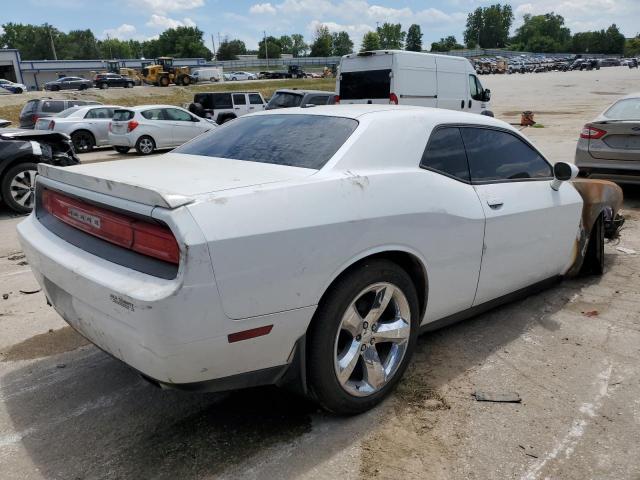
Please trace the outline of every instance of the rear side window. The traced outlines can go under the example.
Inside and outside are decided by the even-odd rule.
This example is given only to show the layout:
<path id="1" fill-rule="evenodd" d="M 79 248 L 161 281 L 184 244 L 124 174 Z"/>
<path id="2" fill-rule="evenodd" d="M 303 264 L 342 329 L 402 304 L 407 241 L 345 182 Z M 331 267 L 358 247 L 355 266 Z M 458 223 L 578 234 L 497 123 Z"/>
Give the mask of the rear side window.
<path id="1" fill-rule="evenodd" d="M 115 121 L 126 121 L 131 120 L 134 116 L 134 112 L 127 110 L 115 110 L 112 120 Z"/>
<path id="2" fill-rule="evenodd" d="M 236 105 L 245 105 L 246 103 L 246 98 L 245 94 L 233 94 L 233 103 Z"/>
<path id="3" fill-rule="evenodd" d="M 381 70 L 375 70 L 355 72 L 345 72 L 340 75 L 340 90 L 339 95 L 341 99 L 349 100 L 368 99 L 388 99 L 391 92 L 391 69 L 383 69 Z"/>
<path id="4" fill-rule="evenodd" d="M 314 169 L 319 169 L 336 153 L 357 127 L 358 122 L 353 119 L 315 115 L 263 115 L 251 117 L 241 117 L 218 128 L 178 148 L 174 152 L 179 153 L 283 165 Z"/>
<path id="5" fill-rule="evenodd" d="M 552 169 L 550 165 L 535 149 L 513 134 L 503 131 L 484 128 L 462 127 L 460 129 L 467 154 L 472 182 L 486 182 L 525 179 L 537 179 L 553 177 Z"/>
<path id="6" fill-rule="evenodd" d="M 28 114 L 35 111 L 36 110 L 37 100 L 31 100 L 33 101 L 28 101 L 24 106 L 21 112 L 21 115 L 26 114 Z"/>
<path id="7" fill-rule="evenodd" d="M 105 108 L 96 108 L 88 111 L 84 118 L 91 119 L 110 119 L 113 117 L 114 113 L 113 109 Z"/>
<path id="8" fill-rule="evenodd" d="M 65 105 L 64 101 L 44 101 L 42 104 L 42 112 L 51 113 L 58 113 L 64 110 L 65 109 Z"/>
<path id="9" fill-rule="evenodd" d="M 330 97 L 328 96 L 323 96 L 319 95 L 317 96 L 313 96 L 309 98 L 305 101 L 305 104 L 316 105 L 326 105 Z"/>
<path id="10" fill-rule="evenodd" d="M 164 109 L 164 113 L 167 119 L 175 121 L 184 121 L 188 122 L 193 121 L 193 117 L 188 113 L 184 111 L 176 109 Z"/>
<path id="11" fill-rule="evenodd" d="M 249 94 L 249 100 L 250 104 L 257 104 L 262 105 L 263 103 L 262 97 L 260 95 L 256 94 Z"/>
<path id="12" fill-rule="evenodd" d="M 141 112 L 141 114 L 145 119 L 152 120 L 165 120 L 165 117 L 163 109 L 152 109 Z"/>
<path id="13" fill-rule="evenodd" d="M 427 146 L 421 160 L 420 166 L 466 182 L 470 182 L 470 174 L 464 145 L 460 131 L 458 127 L 443 127 L 437 129 L 432 133 Z"/>

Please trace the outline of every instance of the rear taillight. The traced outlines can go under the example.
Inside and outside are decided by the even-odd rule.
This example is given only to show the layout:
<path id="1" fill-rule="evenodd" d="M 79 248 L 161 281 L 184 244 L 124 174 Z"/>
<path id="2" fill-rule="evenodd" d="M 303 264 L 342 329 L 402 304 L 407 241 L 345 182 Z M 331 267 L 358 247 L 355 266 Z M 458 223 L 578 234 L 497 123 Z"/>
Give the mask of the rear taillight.
<path id="1" fill-rule="evenodd" d="M 398 98 L 396 94 L 394 93 L 390 93 L 389 100 L 389 104 L 393 104 L 398 105 Z"/>
<path id="2" fill-rule="evenodd" d="M 88 204 L 76 199 L 45 189 L 42 194 L 42 203 L 45 210 L 59 220 L 84 232 L 121 247 L 174 264 L 179 264 L 179 248 L 174 235 L 168 227 L 135 219 L 103 208 Z"/>
<path id="3" fill-rule="evenodd" d="M 134 120 L 130 120 L 127 125 L 127 131 L 130 132 L 134 130 L 139 124 L 138 122 Z"/>
<path id="4" fill-rule="evenodd" d="M 32 115 L 32 121 L 34 124 L 38 121 L 39 117 L 36 115 Z"/>
<path id="5" fill-rule="evenodd" d="M 335 104 L 340 104 L 340 97 L 339 95 L 336 95 L 334 96 Z"/>
<path id="6" fill-rule="evenodd" d="M 51 120 L 48 125 L 48 130 L 54 130 L 55 125 L 55 121 Z"/>
<path id="7" fill-rule="evenodd" d="M 582 130 L 580 134 L 580 138 L 587 139 L 599 139 L 603 137 L 607 133 L 605 130 L 599 129 L 589 125 L 585 125 Z"/>

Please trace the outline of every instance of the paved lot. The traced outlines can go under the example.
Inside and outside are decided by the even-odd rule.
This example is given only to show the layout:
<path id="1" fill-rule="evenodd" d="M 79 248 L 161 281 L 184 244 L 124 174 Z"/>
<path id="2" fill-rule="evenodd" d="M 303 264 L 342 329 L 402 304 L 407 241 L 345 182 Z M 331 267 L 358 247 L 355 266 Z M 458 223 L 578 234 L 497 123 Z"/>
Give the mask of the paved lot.
<path id="1" fill-rule="evenodd" d="M 45 303 L 42 293 L 27 294 L 38 288 L 20 251 L 13 228 L 21 220 L 0 212 L 0 293 L 9 295 L 0 301 L 0 474 L 3 479 L 168 478 L 323 478 L 486 479 L 491 478 L 640 479 L 640 369 L 640 254 L 623 253 L 618 246 L 640 251 L 640 189 L 625 189 L 627 222 L 620 241 L 605 246 L 607 269 L 604 277 L 575 279 L 535 296 L 421 338 L 407 377 L 393 397 L 375 410 L 354 419 L 332 418 L 300 399 L 271 388 L 220 395 L 160 391 L 146 384 L 129 368 L 102 353 L 72 332 Z M 612 67 L 601 71 L 481 77 L 493 93 L 494 112 L 503 119 L 515 121 L 520 111 L 531 108 L 544 127 L 525 132 L 552 160 L 571 160 L 579 128 L 614 99 L 637 88 L 640 72 Z M 479 403 L 470 396 L 476 389 L 519 392 L 522 404 Z M 84 156 L 83 161 L 121 157 L 108 150 Z"/>

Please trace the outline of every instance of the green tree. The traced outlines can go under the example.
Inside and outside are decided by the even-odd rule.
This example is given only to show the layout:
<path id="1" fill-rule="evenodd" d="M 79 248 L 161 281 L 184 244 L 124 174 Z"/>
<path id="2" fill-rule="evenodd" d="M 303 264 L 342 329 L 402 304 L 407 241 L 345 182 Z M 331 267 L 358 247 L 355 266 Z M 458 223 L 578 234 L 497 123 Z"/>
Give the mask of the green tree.
<path id="1" fill-rule="evenodd" d="M 185 58 L 199 58 L 212 59 L 212 52 L 206 47 L 203 38 L 203 32 L 196 27 L 179 26 L 180 27 L 168 29 L 161 33 L 157 41 L 157 48 L 161 56 L 169 56 Z"/>
<path id="2" fill-rule="evenodd" d="M 321 24 L 316 30 L 315 34 L 314 41 L 311 46 L 310 57 L 322 57 L 331 56 L 332 48 L 332 37 L 327 26 Z"/>
<path id="3" fill-rule="evenodd" d="M 509 32 L 511 26 L 514 18 L 512 7 L 508 5 L 495 4 L 488 7 L 480 7 L 468 14 L 466 28 L 463 35 L 465 43 L 469 48 L 477 47 L 482 48 L 502 48 L 507 45 Z"/>
<path id="4" fill-rule="evenodd" d="M 345 30 L 340 32 L 334 33 L 332 35 L 332 56 L 341 56 L 346 55 L 353 52 L 354 45 L 349 35 Z"/>
<path id="5" fill-rule="evenodd" d="M 551 12 L 546 14 L 533 16 L 527 13 L 523 17 L 523 25 L 517 29 L 512 41 L 516 46 L 523 50 L 537 52 L 548 53 L 566 51 L 570 50 L 571 40 L 571 34 L 569 29 L 564 26 L 564 18 Z"/>
<path id="6" fill-rule="evenodd" d="M 65 35 L 63 34 L 60 39 L 60 44 L 56 46 L 58 58 L 74 60 L 83 59 L 94 59 L 99 58 L 99 50 L 97 41 L 92 31 L 88 29 L 86 30 L 75 30 L 71 31 Z"/>
<path id="7" fill-rule="evenodd" d="M 52 26 L 46 23 L 42 25 L 18 24 L 9 22 L 2 25 L 4 32 L 0 37 L 0 43 L 7 48 L 18 49 L 23 60 L 34 60 L 53 59 L 52 40 L 56 47 L 64 34 Z"/>
<path id="8" fill-rule="evenodd" d="M 445 38 L 441 38 L 439 42 L 433 42 L 431 45 L 431 52 L 447 52 L 453 50 L 459 49 L 463 49 L 465 47 L 457 43 L 455 36 L 449 36 Z"/>
<path id="9" fill-rule="evenodd" d="M 393 24 L 385 22 L 383 25 L 377 28 L 377 32 L 379 37 L 381 49 L 402 49 L 406 34 L 402 29 L 401 24 Z"/>
<path id="10" fill-rule="evenodd" d="M 281 49 L 281 53 L 285 54 L 293 54 L 293 40 L 291 36 L 287 35 L 283 35 L 278 39 L 278 43 L 280 44 Z"/>
<path id="11" fill-rule="evenodd" d="M 305 56 L 309 48 L 304 39 L 304 36 L 300 34 L 292 34 L 291 37 L 292 43 L 291 52 L 294 57 Z"/>
<path id="12" fill-rule="evenodd" d="M 217 60 L 221 61 L 228 60 L 234 60 L 238 59 L 238 55 L 243 55 L 247 53 L 246 44 L 242 41 L 237 39 L 229 41 L 230 40 L 226 39 L 219 45 L 216 55 Z"/>
<path id="13" fill-rule="evenodd" d="M 416 24 L 412 24 L 409 28 L 407 33 L 406 40 L 406 50 L 410 51 L 421 52 L 422 50 L 422 40 L 423 34 L 422 34 L 420 26 Z"/>
<path id="14" fill-rule="evenodd" d="M 98 42 L 97 46 L 99 51 L 98 57 L 104 59 L 119 59 L 134 58 L 140 56 L 142 50 L 140 47 L 136 50 L 132 49 L 132 44 L 118 39 L 108 39 Z"/>
<path id="15" fill-rule="evenodd" d="M 640 55 L 640 34 L 635 37 L 626 40 L 624 50 L 624 55 L 627 57 L 636 57 Z"/>
<path id="16" fill-rule="evenodd" d="M 380 38 L 377 32 L 368 32 L 364 34 L 361 46 L 361 52 L 377 50 L 381 49 L 380 48 Z"/>
<path id="17" fill-rule="evenodd" d="M 265 47 L 265 39 L 261 40 L 258 45 L 258 58 L 262 59 L 267 58 L 267 54 L 269 59 L 276 58 L 281 58 L 282 48 L 279 39 L 269 35 L 266 39 L 266 50 Z"/>

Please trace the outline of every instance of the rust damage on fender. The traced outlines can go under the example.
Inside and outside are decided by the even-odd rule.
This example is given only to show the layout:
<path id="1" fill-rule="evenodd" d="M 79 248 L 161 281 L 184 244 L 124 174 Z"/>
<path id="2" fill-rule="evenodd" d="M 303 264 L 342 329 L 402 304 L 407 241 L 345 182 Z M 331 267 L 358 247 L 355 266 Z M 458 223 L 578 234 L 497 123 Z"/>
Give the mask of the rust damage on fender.
<path id="1" fill-rule="evenodd" d="M 619 214 L 623 201 L 623 191 L 617 184 L 606 180 L 590 179 L 576 179 L 571 182 L 583 199 L 583 207 L 580 225 L 580 231 L 575 243 L 573 263 L 566 275 L 570 276 L 578 274 L 582 266 L 593 226 L 600 215 L 604 215 L 605 237 L 610 238 L 615 237 L 624 220 Z"/>

